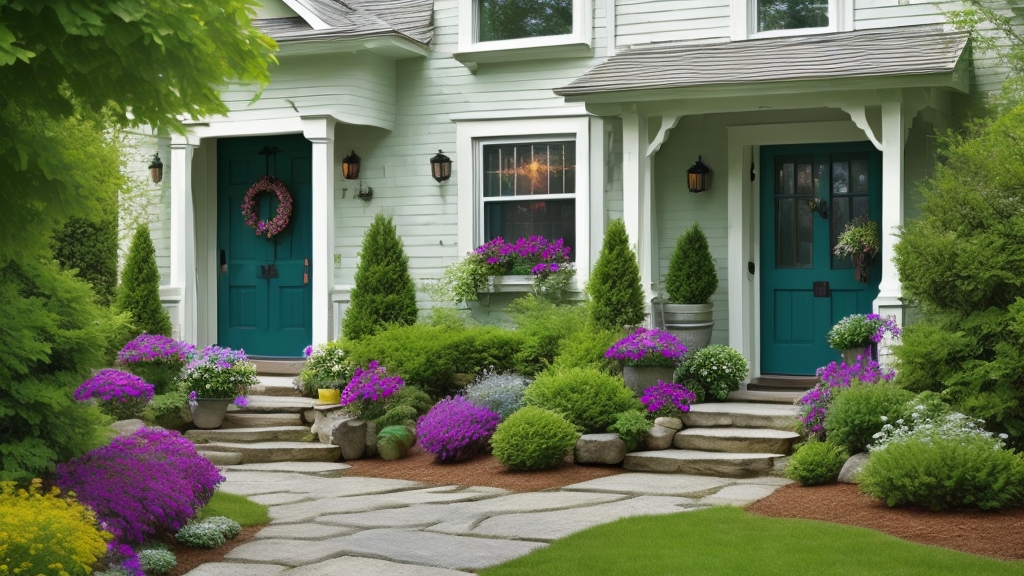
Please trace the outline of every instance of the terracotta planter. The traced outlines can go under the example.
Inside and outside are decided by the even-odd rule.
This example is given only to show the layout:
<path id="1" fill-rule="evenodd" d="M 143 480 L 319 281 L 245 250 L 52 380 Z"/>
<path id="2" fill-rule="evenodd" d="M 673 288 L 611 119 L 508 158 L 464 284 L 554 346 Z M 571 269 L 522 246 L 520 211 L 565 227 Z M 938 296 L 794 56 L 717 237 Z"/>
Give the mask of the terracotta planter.
<path id="1" fill-rule="evenodd" d="M 658 384 L 659 380 L 666 383 L 672 382 L 675 369 L 673 367 L 653 366 L 623 366 L 623 374 L 626 386 L 635 392 L 637 396 L 642 395 L 643 391 L 647 388 Z"/>
<path id="2" fill-rule="evenodd" d="M 321 388 L 318 391 L 318 400 L 320 404 L 331 405 L 335 405 L 340 404 L 340 396 L 341 390 L 336 388 L 331 388 L 327 389 Z"/>
<path id="3" fill-rule="evenodd" d="M 710 343 L 713 326 L 713 303 L 692 305 L 663 303 L 664 324 L 666 329 L 680 340 L 688 351 L 697 350 L 705 347 Z"/>
<path id="4" fill-rule="evenodd" d="M 225 417 L 228 405 L 232 403 L 232 399 L 213 399 L 199 398 L 193 401 L 192 412 L 192 417 L 193 423 L 197 428 L 204 429 L 212 429 L 220 427 Z"/>

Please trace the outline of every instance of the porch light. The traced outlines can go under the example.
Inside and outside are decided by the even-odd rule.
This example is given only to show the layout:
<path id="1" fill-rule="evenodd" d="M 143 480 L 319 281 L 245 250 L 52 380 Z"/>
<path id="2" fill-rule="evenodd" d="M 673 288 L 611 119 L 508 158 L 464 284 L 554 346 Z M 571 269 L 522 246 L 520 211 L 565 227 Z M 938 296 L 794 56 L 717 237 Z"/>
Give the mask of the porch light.
<path id="1" fill-rule="evenodd" d="M 690 192 L 695 193 L 706 191 L 710 185 L 710 169 L 704 164 L 699 156 L 697 162 L 687 170 L 688 182 L 688 187 Z"/>
<path id="2" fill-rule="evenodd" d="M 432 176 L 439 184 L 450 179 L 452 162 L 450 158 L 443 154 L 440 149 L 437 154 L 430 159 Z"/>
<path id="3" fill-rule="evenodd" d="M 352 149 L 349 155 L 342 159 L 342 173 L 344 178 L 350 180 L 356 180 L 359 176 L 361 158 Z"/>
<path id="4" fill-rule="evenodd" d="M 155 153 L 150 165 L 148 166 L 151 179 L 154 184 L 159 184 L 162 180 L 163 168 L 163 164 L 160 159 L 159 154 Z"/>

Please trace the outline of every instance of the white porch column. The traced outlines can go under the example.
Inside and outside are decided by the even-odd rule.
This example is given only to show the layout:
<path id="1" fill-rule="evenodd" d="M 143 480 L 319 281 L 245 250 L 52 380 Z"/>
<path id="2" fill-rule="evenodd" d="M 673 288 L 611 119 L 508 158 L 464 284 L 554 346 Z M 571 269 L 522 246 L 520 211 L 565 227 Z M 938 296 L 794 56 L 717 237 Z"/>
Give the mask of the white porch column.
<path id="1" fill-rule="evenodd" d="M 900 307 L 902 293 L 901 285 L 893 259 L 894 253 L 893 248 L 898 240 L 896 236 L 898 228 L 903 222 L 904 206 L 904 150 L 907 132 L 904 109 L 900 91 L 885 94 L 881 107 L 882 119 L 882 217 L 880 229 L 881 239 L 882 274 L 879 288 L 880 292 L 873 304 L 873 308 L 876 313 L 882 308 Z"/>
<path id="2" fill-rule="evenodd" d="M 192 192 L 192 161 L 196 143 L 187 136 L 175 135 L 171 141 L 171 195 L 170 218 L 170 288 L 180 290 L 181 298 L 178 308 L 178 319 L 171 319 L 179 325 L 179 338 L 193 343 L 197 341 L 196 286 L 196 261 L 195 216 Z"/>
<path id="3" fill-rule="evenodd" d="M 653 245 L 651 203 L 652 194 L 651 185 L 651 159 L 647 154 L 649 140 L 647 117 L 632 113 L 622 114 L 623 122 L 623 212 L 626 229 L 630 240 L 635 246 L 645 298 L 648 303 L 655 294 L 652 275 L 652 249 Z"/>
<path id="4" fill-rule="evenodd" d="M 331 337 L 331 302 L 330 295 L 334 280 L 333 261 L 335 240 L 334 227 L 334 133 L 335 119 L 327 116 L 302 117 L 303 135 L 312 142 L 312 193 L 313 197 L 312 252 L 310 261 L 312 289 L 312 340 L 314 345 L 328 342 Z"/>

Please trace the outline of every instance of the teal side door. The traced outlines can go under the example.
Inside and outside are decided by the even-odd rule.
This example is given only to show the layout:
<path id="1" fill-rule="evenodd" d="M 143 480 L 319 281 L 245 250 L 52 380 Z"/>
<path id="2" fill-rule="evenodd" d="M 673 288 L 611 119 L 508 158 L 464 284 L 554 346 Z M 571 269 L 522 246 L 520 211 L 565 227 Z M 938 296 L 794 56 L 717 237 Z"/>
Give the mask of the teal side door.
<path id="1" fill-rule="evenodd" d="M 218 141 L 218 345 L 244 349 L 251 356 L 298 357 L 312 339 L 312 303 L 311 274 L 306 264 L 311 257 L 312 233 L 311 143 L 299 135 L 222 139 Z M 240 207 L 248 189 L 267 173 L 283 181 L 293 197 L 293 213 L 287 228 L 270 239 L 256 235 L 254 229 L 246 225 Z M 266 222 L 275 216 L 278 203 L 275 196 L 264 194 L 259 197 L 260 218 Z M 265 147 L 277 147 L 276 156 L 259 155 Z"/>
<path id="2" fill-rule="evenodd" d="M 881 154 L 867 142 L 859 143 L 761 147 L 762 168 L 760 213 L 761 235 L 761 372 L 765 374 L 813 375 L 817 368 L 839 359 L 839 353 L 829 348 L 825 336 L 833 324 L 846 315 L 871 312 L 873 300 L 877 297 L 881 271 L 882 254 L 874 260 L 868 284 L 856 281 L 850 258 L 841 259 L 831 253 L 836 239 L 852 218 L 866 216 L 879 224 L 881 220 Z M 816 212 L 815 199 L 824 202 L 823 215 Z"/>

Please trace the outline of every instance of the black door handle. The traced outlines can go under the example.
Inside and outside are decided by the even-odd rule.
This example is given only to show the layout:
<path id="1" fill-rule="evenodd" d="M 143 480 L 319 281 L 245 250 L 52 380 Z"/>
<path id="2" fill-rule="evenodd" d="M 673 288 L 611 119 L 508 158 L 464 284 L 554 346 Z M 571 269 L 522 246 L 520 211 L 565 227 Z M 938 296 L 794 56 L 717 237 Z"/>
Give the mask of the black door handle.
<path id="1" fill-rule="evenodd" d="M 226 250 L 220 250 L 219 255 L 220 273 L 226 273 L 228 269 L 227 265 L 226 254 Z"/>

